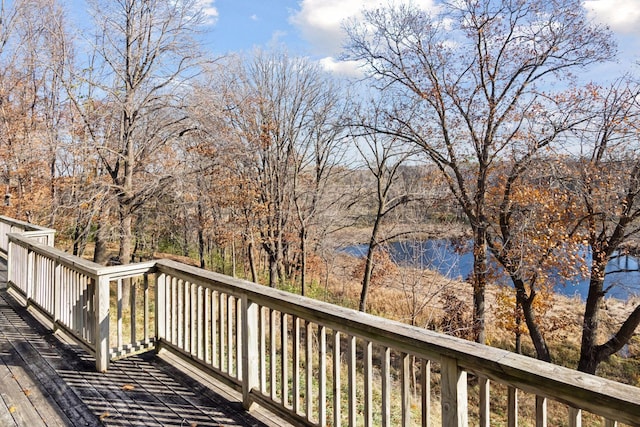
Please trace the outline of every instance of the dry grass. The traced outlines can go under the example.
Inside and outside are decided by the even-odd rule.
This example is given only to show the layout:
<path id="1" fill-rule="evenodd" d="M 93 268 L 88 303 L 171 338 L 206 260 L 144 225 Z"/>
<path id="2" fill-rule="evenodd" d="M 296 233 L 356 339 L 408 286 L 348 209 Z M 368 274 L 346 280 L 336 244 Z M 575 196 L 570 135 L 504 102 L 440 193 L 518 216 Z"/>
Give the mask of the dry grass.
<path id="1" fill-rule="evenodd" d="M 441 319 L 445 312 L 440 296 L 445 289 L 450 290 L 471 309 L 473 299 L 471 286 L 466 282 L 448 279 L 437 272 L 406 268 L 399 268 L 385 277 L 384 283 L 372 285 L 367 301 L 368 311 L 373 314 L 431 329 L 439 329 L 437 319 Z M 546 336 L 556 363 L 575 369 L 578 360 L 584 304 L 579 297 L 571 297 L 555 294 L 549 309 L 541 315 Z M 355 308 L 360 297 L 361 283 L 356 271 L 358 259 L 345 254 L 337 254 L 334 259 L 328 287 L 328 300 L 350 307 Z M 609 362 L 602 364 L 598 371 L 599 375 L 640 387 L 640 329 L 621 355 L 614 355 Z M 602 308 L 600 320 L 602 325 L 600 342 L 608 339 L 640 302 L 638 297 L 625 301 L 607 299 Z M 494 315 L 498 286 L 490 286 L 486 295 L 488 344 L 510 350 L 515 349 L 515 338 L 512 333 L 498 327 Z M 533 346 L 528 336 L 523 336 L 523 353 L 534 357 Z"/>

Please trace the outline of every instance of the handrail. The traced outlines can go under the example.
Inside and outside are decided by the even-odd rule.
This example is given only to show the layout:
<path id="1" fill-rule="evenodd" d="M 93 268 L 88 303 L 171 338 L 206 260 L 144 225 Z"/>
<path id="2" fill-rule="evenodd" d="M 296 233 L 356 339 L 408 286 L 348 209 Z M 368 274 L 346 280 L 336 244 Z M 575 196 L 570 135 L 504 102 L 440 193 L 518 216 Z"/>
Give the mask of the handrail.
<path id="1" fill-rule="evenodd" d="M 168 260 L 107 267 L 70 255 L 18 233 L 8 233 L 8 284 L 91 351 L 96 356 L 96 369 L 105 371 L 111 357 L 128 354 L 123 347 L 123 283 L 136 279 L 144 296 L 144 343 L 155 343 L 157 351 L 169 351 L 242 392 L 244 407 L 250 409 L 254 403 L 261 404 L 287 420 L 304 425 L 409 425 L 412 417 L 427 425 L 432 421 L 448 426 L 469 425 L 468 373 L 477 377 L 479 425 L 488 425 L 491 406 L 490 382 L 506 388 L 508 424 L 516 426 L 518 418 L 518 391 L 535 395 L 535 417 L 537 425 L 547 425 L 547 399 L 568 405 L 569 425 L 580 425 L 583 410 L 605 418 L 607 426 L 620 422 L 640 426 L 640 389 L 520 355 L 282 291 Z M 136 292 L 134 288 L 130 301 L 131 319 L 130 345 L 135 347 Z M 111 328 L 117 328 L 117 352 L 109 342 Z M 432 395 L 439 401 L 439 406 L 432 405 Z M 146 324 L 155 318 L 153 330 Z"/>
<path id="2" fill-rule="evenodd" d="M 500 349 L 487 346 L 350 309 L 263 286 L 250 282 L 168 260 L 159 260 L 156 265 L 159 273 L 178 275 L 187 281 L 209 283 L 217 289 L 224 289 L 231 295 L 248 301 L 352 336 L 423 359 L 440 362 L 446 359 L 454 360 L 458 369 L 543 397 L 547 398 L 606 417 L 634 425 L 640 424 L 640 389 Z M 249 364 L 248 368 L 256 367 Z"/>

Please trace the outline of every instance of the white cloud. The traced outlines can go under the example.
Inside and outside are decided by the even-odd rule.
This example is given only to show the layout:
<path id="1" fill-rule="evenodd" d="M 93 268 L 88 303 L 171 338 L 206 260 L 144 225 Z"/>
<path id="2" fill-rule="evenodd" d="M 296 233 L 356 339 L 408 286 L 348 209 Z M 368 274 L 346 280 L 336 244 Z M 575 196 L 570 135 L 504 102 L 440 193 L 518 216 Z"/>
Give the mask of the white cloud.
<path id="1" fill-rule="evenodd" d="M 197 8 L 201 10 L 205 18 L 205 24 L 212 25 L 216 23 L 219 15 L 218 9 L 214 6 L 215 0 L 197 0 L 195 4 Z"/>
<path id="2" fill-rule="evenodd" d="M 326 71 L 348 77 L 362 77 L 363 74 L 361 68 L 361 64 L 356 61 L 339 61 L 332 57 L 325 57 L 319 61 L 320 64 Z"/>
<path id="3" fill-rule="evenodd" d="M 359 15 L 363 10 L 379 7 L 389 3 L 384 0 L 300 0 L 299 5 L 300 9 L 290 17 L 290 22 L 300 30 L 304 38 L 312 44 L 318 51 L 327 55 L 335 55 L 341 51 L 345 36 L 342 26 L 344 20 Z M 417 7 L 425 10 L 434 9 L 434 0 L 395 0 L 399 2 L 413 3 Z"/>
<path id="4" fill-rule="evenodd" d="M 258 15 L 254 14 L 250 16 L 250 19 L 253 21 L 259 21 L 259 19 Z"/>
<path id="5" fill-rule="evenodd" d="M 640 0 L 586 0 L 584 5 L 594 19 L 601 23 L 609 25 L 613 31 L 624 33 L 633 33 L 640 34 Z"/>

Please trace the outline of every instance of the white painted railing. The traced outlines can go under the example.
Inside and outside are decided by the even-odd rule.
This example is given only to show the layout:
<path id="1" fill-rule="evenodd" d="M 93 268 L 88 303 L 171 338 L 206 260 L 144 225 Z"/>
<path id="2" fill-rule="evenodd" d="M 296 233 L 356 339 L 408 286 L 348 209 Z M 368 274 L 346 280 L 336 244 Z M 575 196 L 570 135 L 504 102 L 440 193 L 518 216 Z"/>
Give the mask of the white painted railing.
<path id="1" fill-rule="evenodd" d="M 502 424 L 514 426 L 520 423 L 539 426 L 592 424 L 597 422 L 608 427 L 623 423 L 640 426 L 640 389 L 511 353 L 243 281 L 168 260 L 114 267 L 104 267 L 73 257 L 15 234 L 9 236 L 9 283 L 36 308 L 48 313 L 53 322 L 72 334 L 95 354 L 97 370 L 107 369 L 109 360 L 156 344 L 156 351 L 169 351 L 242 392 L 244 407 L 249 408 L 256 402 L 295 424 L 315 425 L 452 426 Z M 122 289 L 131 281 L 131 298 L 124 302 Z"/>
<path id="2" fill-rule="evenodd" d="M 19 233 L 25 236 L 29 236 L 38 242 L 52 247 L 54 246 L 55 230 L 49 228 L 37 226 L 29 223 L 4 216 L 0 216 L 0 254 L 6 257 L 8 249 L 8 234 L 13 233 Z"/>
<path id="3" fill-rule="evenodd" d="M 28 234 L 9 233 L 7 237 L 8 246 L 7 277 L 8 286 L 25 304 L 33 307 L 51 321 L 54 329 L 62 329 L 73 337 L 96 357 L 96 369 L 106 371 L 110 360 L 152 348 L 155 339 L 150 307 L 149 288 L 149 276 L 153 276 L 154 262 L 106 267 L 68 254 L 55 248 L 38 243 Z M 123 301 L 123 283 L 131 287 L 129 301 Z M 125 332 L 123 323 L 129 326 Z"/>

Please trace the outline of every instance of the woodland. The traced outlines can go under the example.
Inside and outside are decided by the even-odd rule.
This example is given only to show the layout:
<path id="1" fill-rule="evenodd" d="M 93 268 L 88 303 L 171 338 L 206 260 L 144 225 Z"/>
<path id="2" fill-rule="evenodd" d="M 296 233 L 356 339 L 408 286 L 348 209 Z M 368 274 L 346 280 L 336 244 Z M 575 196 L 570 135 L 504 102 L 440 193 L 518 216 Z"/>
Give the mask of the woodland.
<path id="1" fill-rule="evenodd" d="M 88 28 L 74 27 L 64 2 L 55 0 L 13 0 L 0 3 L 0 165 L 5 194 L 0 214 L 55 228 L 59 244 L 71 253 L 102 263 L 128 263 L 153 257 L 167 256 L 271 286 L 314 297 L 330 280 L 355 286 L 354 307 L 367 312 L 372 291 L 393 279 L 387 243 L 464 235 L 473 242 L 473 273 L 461 284 L 470 294 L 471 317 L 464 321 L 457 292 L 442 286 L 439 296 L 452 333 L 489 344 L 488 325 L 498 319 L 504 329 L 531 344 L 533 357 L 555 362 L 547 313 L 552 309 L 554 280 L 589 280 L 588 298 L 579 302 L 577 369 L 590 373 L 638 340 L 640 306 L 637 302 L 605 328 L 601 319 L 607 304 L 606 265 L 612 258 L 636 249 L 640 230 L 640 79 L 631 70 L 598 82 L 580 79 L 590 68 L 616 60 L 616 43 L 608 29 L 589 20 L 580 0 L 463 0 L 442 5 L 430 14 L 407 5 L 389 5 L 368 11 L 344 24 L 348 39 L 342 59 L 360 64 L 361 76 L 354 81 L 328 73 L 311 57 L 290 55 L 283 47 L 215 58 L 198 43 L 205 23 L 196 0 L 88 0 Z M 412 322 L 429 307 L 419 286 L 407 293 L 414 300 Z M 367 244 L 366 256 L 345 261 L 339 248 L 358 243 Z M 493 303 L 487 305 L 487 293 L 495 283 L 507 283 Z M 348 277 L 340 277 L 334 267 L 340 262 L 353 264 Z"/>

